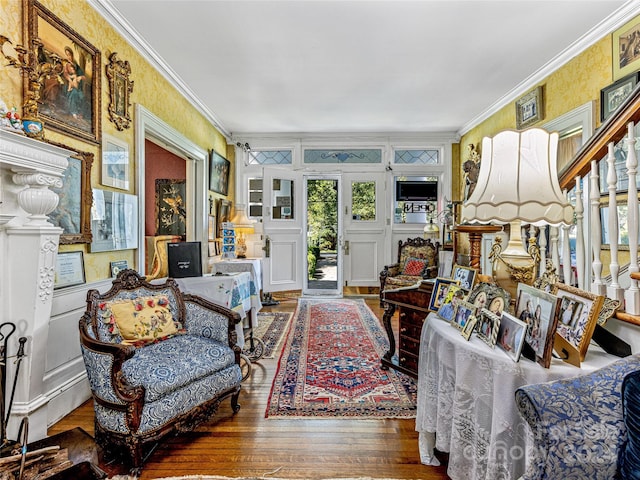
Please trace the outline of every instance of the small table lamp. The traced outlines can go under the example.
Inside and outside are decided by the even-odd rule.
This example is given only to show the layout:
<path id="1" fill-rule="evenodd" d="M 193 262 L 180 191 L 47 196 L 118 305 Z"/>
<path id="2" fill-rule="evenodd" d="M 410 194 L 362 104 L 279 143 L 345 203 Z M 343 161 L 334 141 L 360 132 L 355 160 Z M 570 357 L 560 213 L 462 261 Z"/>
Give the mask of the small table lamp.
<path id="1" fill-rule="evenodd" d="M 237 258 L 246 258 L 246 253 L 247 249 L 246 244 L 246 234 L 253 234 L 255 230 L 254 225 L 255 222 L 248 218 L 245 211 L 245 205 L 237 204 L 236 207 L 236 211 L 235 215 L 231 221 L 233 223 L 236 234 L 236 254 Z"/>
<path id="2" fill-rule="evenodd" d="M 568 225 L 573 223 L 573 209 L 560 189 L 557 172 L 558 132 L 550 133 L 538 127 L 522 131 L 502 131 L 492 138 L 484 137 L 482 145 L 482 159 L 476 188 L 462 207 L 461 221 L 472 224 L 511 224 L 508 247 L 503 251 L 497 250 L 497 256 L 494 260 L 494 273 L 499 284 L 501 276 L 495 271 L 498 266 L 497 259 L 502 260 L 508 271 L 508 275 L 502 275 L 504 287 L 513 295 L 518 282 L 531 283 L 535 280 L 537 265 L 531 265 L 532 257 L 524 250 L 520 230 L 520 223 L 539 225 Z M 532 267 L 532 272 L 522 273 Z"/>

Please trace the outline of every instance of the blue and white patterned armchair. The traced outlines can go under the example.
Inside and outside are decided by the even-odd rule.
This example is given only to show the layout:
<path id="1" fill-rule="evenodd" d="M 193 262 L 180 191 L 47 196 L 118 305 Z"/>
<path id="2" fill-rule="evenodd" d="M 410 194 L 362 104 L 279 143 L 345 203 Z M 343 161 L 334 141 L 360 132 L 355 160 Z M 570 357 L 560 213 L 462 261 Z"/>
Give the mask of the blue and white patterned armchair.
<path id="1" fill-rule="evenodd" d="M 627 437 L 621 392 L 623 380 L 629 373 L 640 370 L 640 356 L 632 355 L 586 375 L 546 383 L 523 386 L 516 390 L 516 402 L 520 412 L 531 428 L 534 438 L 533 458 L 528 464 L 523 480 L 553 479 L 562 480 L 571 479 L 608 480 L 616 478 L 620 451 L 625 447 Z"/>
<path id="2" fill-rule="evenodd" d="M 240 350 L 236 345 L 235 324 L 241 320 L 237 313 L 196 296 L 182 293 L 173 279 L 159 285 L 151 284 L 133 270 L 124 270 L 115 278 L 111 289 L 103 295 L 93 289 L 87 293 L 87 309 L 79 323 L 81 348 L 94 401 L 96 442 L 108 453 L 123 447 L 128 450 L 135 470 L 142 466 L 145 444 L 157 441 L 171 432 L 190 430 L 214 414 L 223 398 L 230 397 L 234 414 L 239 410 L 238 399 L 241 387 Z M 149 340 L 130 339 L 130 334 L 116 316 L 124 308 L 129 308 L 137 322 L 134 334 L 152 334 Z M 137 315 L 143 312 L 150 316 Z"/>

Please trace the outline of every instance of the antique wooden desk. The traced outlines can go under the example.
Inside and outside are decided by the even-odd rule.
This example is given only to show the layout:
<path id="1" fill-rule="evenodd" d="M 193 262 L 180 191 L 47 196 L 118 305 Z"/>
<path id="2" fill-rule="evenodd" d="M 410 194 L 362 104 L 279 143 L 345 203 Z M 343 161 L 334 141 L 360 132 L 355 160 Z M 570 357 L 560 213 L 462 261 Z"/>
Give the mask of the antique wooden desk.
<path id="1" fill-rule="evenodd" d="M 429 305 L 434 284 L 434 280 L 425 280 L 413 286 L 383 291 L 384 312 L 383 323 L 389 339 L 390 348 L 381 360 L 383 369 L 393 368 L 416 378 L 418 377 L 418 363 L 422 325 L 429 312 Z M 391 323 L 391 319 L 396 310 L 398 307 L 399 317 L 399 340 L 398 345 L 399 349 L 398 356 L 395 358 L 396 346 L 396 341 Z"/>

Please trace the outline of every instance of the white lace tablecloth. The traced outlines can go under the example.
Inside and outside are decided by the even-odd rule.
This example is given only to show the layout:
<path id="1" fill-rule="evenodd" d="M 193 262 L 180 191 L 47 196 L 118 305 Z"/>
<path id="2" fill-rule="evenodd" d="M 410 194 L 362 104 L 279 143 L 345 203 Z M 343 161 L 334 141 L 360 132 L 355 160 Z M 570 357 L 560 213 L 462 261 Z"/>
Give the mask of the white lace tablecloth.
<path id="1" fill-rule="evenodd" d="M 515 390 L 522 385 L 543 382 L 585 374 L 616 360 L 596 346 L 591 345 L 581 369 L 554 358 L 549 370 L 523 357 L 517 364 L 496 346 L 494 350 L 474 335 L 467 343 L 458 330 L 432 313 L 427 318 L 422 329 L 419 364 L 416 429 L 420 434 L 420 453 L 422 463 L 437 464 L 432 448 L 449 453 L 448 474 L 453 480 L 466 479 L 496 480 L 501 479 L 517 479 L 525 472 L 527 460 L 533 440 L 529 427 L 519 414 L 514 397 Z"/>

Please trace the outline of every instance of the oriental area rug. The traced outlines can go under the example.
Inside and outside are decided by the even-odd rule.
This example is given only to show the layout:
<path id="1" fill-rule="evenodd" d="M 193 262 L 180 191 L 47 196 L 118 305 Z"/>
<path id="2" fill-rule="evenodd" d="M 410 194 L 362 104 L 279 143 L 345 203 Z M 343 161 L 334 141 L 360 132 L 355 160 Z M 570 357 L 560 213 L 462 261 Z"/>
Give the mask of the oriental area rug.
<path id="1" fill-rule="evenodd" d="M 265 350 L 263 358 L 274 358 L 275 353 L 280 345 L 287 327 L 291 318 L 291 313 L 285 312 L 259 312 L 257 326 L 254 330 L 255 337 L 262 339 L 265 344 Z"/>
<path id="2" fill-rule="evenodd" d="M 320 417 L 369 418 L 415 418 L 416 408 L 416 385 L 412 378 L 394 370 L 381 370 L 381 358 L 388 349 L 388 339 L 380 322 L 362 299 L 300 299 L 281 354 L 269 398 L 265 416 L 271 418 Z"/>

